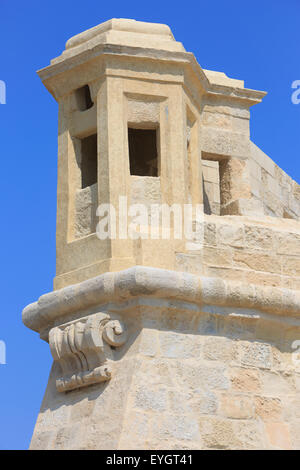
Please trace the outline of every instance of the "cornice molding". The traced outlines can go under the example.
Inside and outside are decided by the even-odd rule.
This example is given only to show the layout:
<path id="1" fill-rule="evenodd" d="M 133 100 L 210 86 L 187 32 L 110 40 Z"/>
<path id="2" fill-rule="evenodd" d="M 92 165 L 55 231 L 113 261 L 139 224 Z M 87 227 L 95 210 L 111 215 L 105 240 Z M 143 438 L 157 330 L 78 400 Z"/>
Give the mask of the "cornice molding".
<path id="1" fill-rule="evenodd" d="M 23 322 L 28 328 L 40 333 L 54 326 L 55 321 L 71 314 L 112 302 L 116 304 L 136 298 L 154 298 L 183 301 L 200 306 L 209 306 L 232 307 L 240 309 L 249 309 L 266 313 L 277 321 L 282 321 L 288 317 L 294 321 L 299 322 L 300 314 L 300 292 L 284 288 L 263 286 L 232 281 L 226 281 L 220 278 L 212 278 L 157 268 L 136 266 L 119 272 L 103 274 L 85 281 L 41 296 L 38 301 L 29 305 L 24 309 L 22 314 Z"/>
<path id="2" fill-rule="evenodd" d="M 251 106 L 260 102 L 267 93 L 263 91 L 254 90 L 227 85 L 219 85 L 211 83 L 204 71 L 196 59 L 193 53 L 189 52 L 176 52 L 140 47 L 123 46 L 112 44 L 98 44 L 97 46 L 79 53 L 75 56 L 65 58 L 65 59 L 41 69 L 37 72 L 46 87 L 53 96 L 57 99 L 51 83 L 57 76 L 59 79 L 67 72 L 74 68 L 95 60 L 104 60 L 109 57 L 125 57 L 131 60 L 144 60 L 156 61 L 162 65 L 165 63 L 171 63 L 181 66 L 183 70 L 187 70 L 194 75 L 199 84 L 202 93 L 213 96 L 217 99 L 224 97 L 229 100 L 242 102 L 246 106 Z"/>

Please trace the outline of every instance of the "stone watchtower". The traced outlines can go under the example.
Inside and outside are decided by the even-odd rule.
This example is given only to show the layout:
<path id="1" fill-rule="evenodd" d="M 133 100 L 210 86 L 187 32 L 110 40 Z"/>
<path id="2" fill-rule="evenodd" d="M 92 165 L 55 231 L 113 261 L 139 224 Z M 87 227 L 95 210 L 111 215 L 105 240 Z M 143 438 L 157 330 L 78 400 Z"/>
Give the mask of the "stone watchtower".
<path id="1" fill-rule="evenodd" d="M 249 108 L 261 101 L 266 93 L 245 88 L 243 81 L 229 78 L 223 73 L 203 70 L 191 53 L 175 40 L 168 26 L 121 19 L 112 19 L 70 39 L 64 52 L 38 74 L 59 105 L 57 239 L 57 268 L 53 291 L 23 309 L 23 322 L 49 343 L 54 362 L 31 444 L 32 449 L 227 449 L 300 449 L 300 421 L 299 415 L 300 359 L 296 349 L 300 344 L 300 187 L 249 139 Z M 129 217 L 134 204 L 135 208 L 172 207 L 168 236 L 160 236 L 166 224 L 160 218 L 151 237 L 146 223 L 130 225 Z M 197 227 L 192 236 L 174 234 L 176 209 L 192 205 L 192 218 Z M 104 204 L 113 209 L 117 229 L 110 228 L 110 236 L 101 238 L 96 227 Z"/>

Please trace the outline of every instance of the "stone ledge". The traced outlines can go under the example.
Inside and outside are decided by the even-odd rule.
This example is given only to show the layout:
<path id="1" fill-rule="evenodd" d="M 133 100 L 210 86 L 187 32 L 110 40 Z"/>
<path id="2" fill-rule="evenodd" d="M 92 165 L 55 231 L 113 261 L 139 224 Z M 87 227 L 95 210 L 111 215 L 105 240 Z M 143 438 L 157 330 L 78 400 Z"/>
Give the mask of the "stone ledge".
<path id="1" fill-rule="evenodd" d="M 193 53 L 189 52 L 173 51 L 141 47 L 127 46 L 123 46 L 115 44 L 99 44 L 90 49 L 84 50 L 80 52 L 74 57 L 67 57 L 63 60 L 49 65 L 37 71 L 40 78 L 50 93 L 58 100 L 57 92 L 48 81 L 58 76 L 62 78 L 63 74 L 74 68 L 91 61 L 96 60 L 104 60 L 103 58 L 113 57 L 117 58 L 124 57 L 128 59 L 135 60 L 158 61 L 162 64 L 168 64 L 172 63 L 178 65 L 191 72 L 199 82 L 202 90 L 209 100 L 217 101 L 221 99 L 225 99 L 229 102 L 243 103 L 244 105 L 249 106 L 260 103 L 267 93 L 263 91 L 242 88 L 230 85 L 211 83 L 206 74 L 198 62 Z"/>
<path id="2" fill-rule="evenodd" d="M 69 314 L 109 302 L 123 302 L 138 297 L 146 297 L 184 301 L 198 305 L 245 308 L 267 313 L 280 321 L 285 317 L 292 317 L 297 321 L 300 317 L 300 292 L 278 287 L 268 287 L 194 275 L 187 273 L 148 267 L 137 266 L 115 273 L 106 273 L 80 283 L 41 296 L 37 302 L 30 304 L 23 310 L 22 319 L 25 326 L 39 333 L 52 325 L 57 318 L 69 315 Z"/>

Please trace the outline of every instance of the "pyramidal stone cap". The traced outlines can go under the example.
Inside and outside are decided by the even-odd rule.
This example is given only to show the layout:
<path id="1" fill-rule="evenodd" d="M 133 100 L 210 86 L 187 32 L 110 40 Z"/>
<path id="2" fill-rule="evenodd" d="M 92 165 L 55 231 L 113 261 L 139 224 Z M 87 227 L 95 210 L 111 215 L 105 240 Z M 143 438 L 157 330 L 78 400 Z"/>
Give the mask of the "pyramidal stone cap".
<path id="1" fill-rule="evenodd" d="M 73 37 L 67 41 L 65 50 L 62 55 L 52 60 L 50 64 L 54 64 L 92 48 L 100 44 L 111 44 L 123 46 L 139 47 L 162 50 L 173 52 L 186 52 L 181 42 L 177 42 L 174 37 L 169 26 L 162 24 L 136 21 L 132 19 L 111 19 Z"/>

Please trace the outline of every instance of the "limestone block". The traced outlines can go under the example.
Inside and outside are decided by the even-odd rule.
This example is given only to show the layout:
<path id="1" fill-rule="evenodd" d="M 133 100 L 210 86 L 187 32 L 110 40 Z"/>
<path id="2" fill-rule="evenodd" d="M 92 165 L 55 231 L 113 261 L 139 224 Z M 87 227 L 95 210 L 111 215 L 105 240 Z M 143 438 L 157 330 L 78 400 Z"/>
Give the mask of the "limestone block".
<path id="1" fill-rule="evenodd" d="M 231 449 L 242 448 L 243 444 L 239 437 L 235 431 L 234 424 L 232 421 L 225 418 L 209 417 L 205 418 L 200 418 L 199 422 L 200 432 L 204 444 L 204 448 L 213 449 Z"/>
<path id="2" fill-rule="evenodd" d="M 127 105 L 127 111 L 128 115 L 127 118 L 129 123 L 139 124 L 142 126 L 147 126 L 150 124 L 155 124 L 159 123 L 160 118 L 159 117 L 159 112 L 160 110 L 158 101 L 143 100 L 139 99 L 134 100 L 133 98 L 129 98 Z"/>
<path id="3" fill-rule="evenodd" d="M 189 358 L 193 358 L 198 359 L 201 354 L 202 344 L 201 337 L 193 335 L 184 334 L 167 332 L 161 331 L 159 336 L 160 340 L 160 353 L 162 357 L 171 358 L 184 359 Z"/>
<path id="4" fill-rule="evenodd" d="M 255 400 L 255 413 L 265 422 L 277 422 L 281 421 L 282 417 L 282 409 L 281 400 L 277 398 L 266 397 L 262 396 L 258 396 Z"/>
<path id="5" fill-rule="evenodd" d="M 219 245 L 223 244 L 232 246 L 237 247 L 244 247 L 244 232 L 243 225 L 239 224 L 235 224 L 220 224 L 217 229 L 217 240 Z"/>
<path id="6" fill-rule="evenodd" d="M 131 193 L 130 204 L 145 204 L 147 208 L 152 204 L 161 204 L 161 185 L 160 178 L 158 177 L 137 176 L 131 175 Z"/>
<path id="7" fill-rule="evenodd" d="M 261 387 L 260 376 L 258 371 L 253 369 L 239 368 L 231 368 L 231 379 L 232 389 L 236 391 L 241 392 L 247 393 L 254 392 L 256 393 L 260 391 Z"/>
<path id="8" fill-rule="evenodd" d="M 75 238 L 80 238 L 88 235 L 96 231 L 96 219 L 97 199 L 98 201 L 97 192 L 97 184 L 96 184 L 77 191 L 75 205 L 76 209 L 75 218 Z"/>
<path id="9" fill-rule="evenodd" d="M 267 175 L 267 182 L 269 190 L 278 198 L 281 199 L 282 195 L 282 193 L 281 188 L 279 184 L 274 178 L 269 175 Z"/>
<path id="10" fill-rule="evenodd" d="M 272 395 L 278 397 L 283 397 L 288 394 L 292 394 L 295 393 L 295 387 L 292 380 L 291 381 L 292 377 L 286 377 L 278 372 L 270 371 L 266 371 L 262 376 L 262 389 L 264 393 L 268 395 Z M 284 371 L 289 370 L 286 363 Z"/>
<path id="11" fill-rule="evenodd" d="M 167 406 L 167 393 L 166 389 L 153 389 L 145 384 L 145 386 L 141 386 L 137 389 L 135 397 L 135 407 L 145 410 L 150 410 L 160 412 L 166 410 Z"/>
<path id="12" fill-rule="evenodd" d="M 254 160 L 250 160 L 249 162 L 250 168 L 250 172 L 251 176 L 259 182 L 261 181 L 261 166 Z"/>
<path id="13" fill-rule="evenodd" d="M 285 256 L 282 261 L 282 270 L 283 274 L 290 275 L 297 277 L 299 277 L 300 275 L 300 258 L 296 256 Z"/>
<path id="14" fill-rule="evenodd" d="M 232 264 L 232 251 L 229 249 L 223 248 L 205 247 L 203 251 L 203 262 L 213 266 L 231 266 Z"/>
<path id="15" fill-rule="evenodd" d="M 132 410 L 127 416 L 124 430 L 121 436 L 120 442 L 117 448 L 121 450 L 126 449 L 146 449 L 151 427 L 150 418 L 148 414 L 138 411 Z"/>
<path id="16" fill-rule="evenodd" d="M 243 80 L 239 80 L 228 77 L 224 72 L 215 71 L 204 69 L 205 73 L 210 81 L 215 84 L 222 85 L 230 85 L 243 88 L 244 86 L 244 82 Z"/>
<path id="17" fill-rule="evenodd" d="M 231 340 L 227 338 L 217 337 L 207 337 L 203 347 L 203 355 L 204 359 L 209 360 L 219 361 L 229 363 L 235 358 L 236 353 L 236 349 L 235 345 Z"/>
<path id="18" fill-rule="evenodd" d="M 253 198 L 251 199 L 245 199 L 241 198 L 227 204 L 221 207 L 221 215 L 230 215 L 251 216 L 255 217 L 257 216 L 261 216 L 264 214 L 264 210 L 262 202 Z"/>
<path id="19" fill-rule="evenodd" d="M 197 365 L 184 364 L 178 364 L 176 371 L 176 376 L 179 383 L 182 381 L 192 390 L 197 390 L 201 386 L 207 391 L 221 390 L 225 390 L 229 388 L 229 382 L 228 378 L 226 374 L 226 369 L 223 365 L 212 366 L 211 364 L 195 366 Z"/>
<path id="20" fill-rule="evenodd" d="M 276 449 L 291 450 L 291 440 L 288 426 L 284 423 L 275 423 L 266 423 L 265 427 L 268 439 L 272 447 Z"/>
<path id="21" fill-rule="evenodd" d="M 231 394 L 222 394 L 220 401 L 220 413 L 224 416 L 228 418 L 235 419 L 249 419 L 253 418 L 254 414 L 254 403 L 253 398 L 243 395 L 235 394 Z"/>
<path id="22" fill-rule="evenodd" d="M 252 343 L 246 343 L 240 342 L 239 344 L 240 352 L 241 364 L 245 366 L 250 366 L 256 368 L 271 369 L 272 365 L 272 353 L 270 345 L 256 342 Z"/>
<path id="23" fill-rule="evenodd" d="M 157 355 L 159 346 L 158 345 L 158 333 L 156 330 L 152 329 L 148 329 L 144 328 L 141 334 L 141 337 L 139 347 L 139 351 L 142 355 L 147 356 L 153 357 Z"/>
<path id="24" fill-rule="evenodd" d="M 267 447 L 265 441 L 266 441 L 264 433 L 264 429 L 261 423 L 257 421 L 251 420 L 238 420 L 234 422 L 234 427 L 236 434 L 240 440 L 243 444 L 243 449 L 256 450 L 262 450 Z"/>
<path id="25" fill-rule="evenodd" d="M 31 442 L 31 447 L 35 450 L 48 450 L 52 448 L 53 447 L 53 443 L 55 440 L 55 432 L 53 431 L 46 431 L 44 432 L 42 431 L 37 434 L 39 435 L 34 436 Z"/>
<path id="26" fill-rule="evenodd" d="M 250 178 L 251 190 L 252 196 L 258 199 L 259 200 L 261 199 L 262 187 L 262 185 L 260 181 L 255 178 L 251 175 Z"/>
<path id="27" fill-rule="evenodd" d="M 280 261 L 277 257 L 270 255 L 257 253 L 243 252 L 239 252 L 235 251 L 233 255 L 233 260 L 235 265 L 243 267 L 257 271 L 263 271 L 269 273 L 269 272 L 274 273 L 281 273 L 281 265 Z M 291 263 L 293 267 L 294 263 L 294 259 Z"/>
<path id="28" fill-rule="evenodd" d="M 216 245 L 216 225 L 212 223 L 205 223 L 204 226 L 204 243 L 205 243 L 209 245 Z"/>
<path id="29" fill-rule="evenodd" d="M 184 417 L 179 414 L 175 415 L 166 415 L 163 419 L 158 421 L 156 425 L 156 431 L 158 439 L 176 439 L 182 441 L 200 440 L 198 424 L 195 418 L 191 417 L 193 416 Z"/>
<path id="30" fill-rule="evenodd" d="M 254 226 L 247 225 L 245 228 L 245 245 L 249 248 L 257 249 L 262 250 L 271 251 L 274 249 L 274 245 L 275 233 L 270 229 L 253 225 Z"/>
<path id="31" fill-rule="evenodd" d="M 229 131 L 218 128 L 214 128 L 206 126 L 203 126 L 201 131 L 202 141 L 202 151 L 208 153 L 229 157 L 248 158 L 250 149 L 248 137 L 243 134 Z"/>
<path id="32" fill-rule="evenodd" d="M 287 254 L 300 255 L 300 234 L 292 233 L 282 232 L 277 234 L 277 252 L 280 254 Z"/>
<path id="33" fill-rule="evenodd" d="M 188 402 L 190 408 L 194 414 L 199 415 L 207 414 L 210 415 L 216 414 L 218 407 L 218 403 L 219 401 L 217 396 L 214 392 L 210 391 L 201 390 L 199 389 L 194 392 Z"/>
<path id="34" fill-rule="evenodd" d="M 275 163 L 260 149 L 252 142 L 251 143 L 251 155 L 260 167 L 261 167 L 268 172 L 268 174 L 274 177 L 275 175 Z"/>

